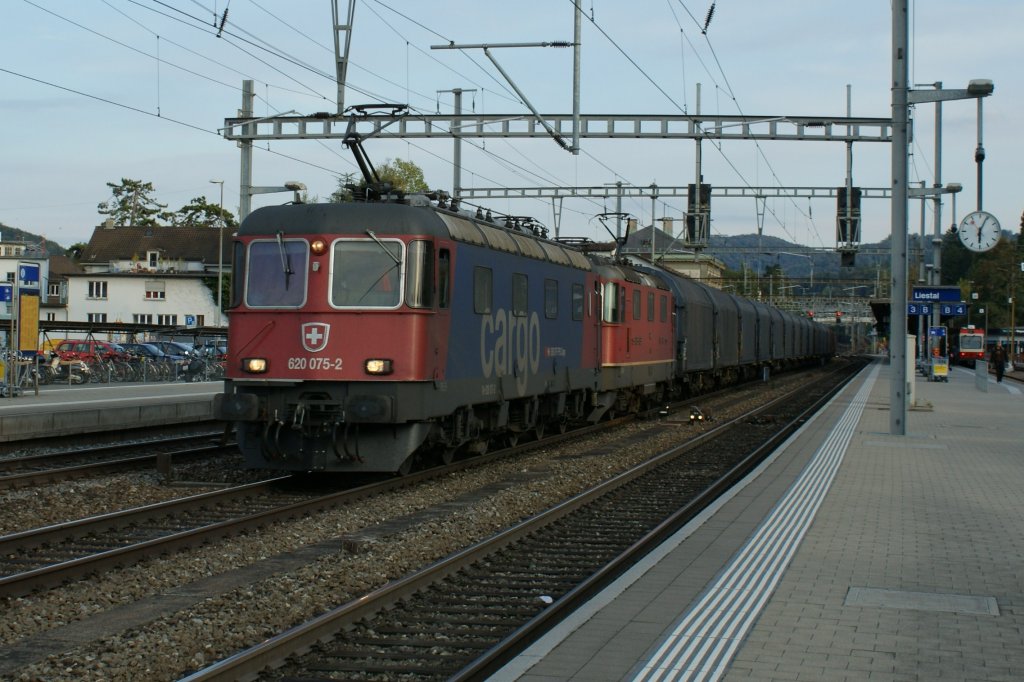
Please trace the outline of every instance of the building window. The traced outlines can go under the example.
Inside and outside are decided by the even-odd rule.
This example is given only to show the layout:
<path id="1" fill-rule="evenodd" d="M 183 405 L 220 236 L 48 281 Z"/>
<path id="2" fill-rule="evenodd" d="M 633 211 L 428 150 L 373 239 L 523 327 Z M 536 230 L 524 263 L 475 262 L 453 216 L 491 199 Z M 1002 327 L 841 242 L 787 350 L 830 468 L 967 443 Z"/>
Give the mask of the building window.
<path id="1" fill-rule="evenodd" d="M 149 251 L 147 254 L 148 259 L 149 267 L 153 269 L 157 268 L 159 256 L 159 251 Z"/>
<path id="2" fill-rule="evenodd" d="M 56 314 L 51 312 L 47 312 L 49 313 L 46 313 L 46 321 L 56 321 Z"/>
<path id="3" fill-rule="evenodd" d="M 133 314 L 133 323 L 138 324 L 152 324 L 153 320 L 153 314 Z"/>
<path id="4" fill-rule="evenodd" d="M 201 327 L 206 325 L 205 324 L 205 316 L 203 315 L 196 315 L 196 325 Z"/>
<path id="5" fill-rule="evenodd" d="M 165 300 L 165 282 L 147 281 L 145 284 L 145 300 Z"/>
<path id="6" fill-rule="evenodd" d="M 158 316 L 158 324 L 163 325 L 177 325 L 177 315 L 166 314 L 162 314 Z"/>
<path id="7" fill-rule="evenodd" d="M 49 282 L 47 288 L 48 296 L 54 297 L 56 296 L 60 296 L 61 292 L 60 282 Z"/>
<path id="8" fill-rule="evenodd" d="M 93 299 L 107 299 L 107 281 L 88 281 L 88 298 Z"/>
<path id="9" fill-rule="evenodd" d="M 87 313 L 87 321 L 91 323 L 107 323 L 107 313 Z"/>

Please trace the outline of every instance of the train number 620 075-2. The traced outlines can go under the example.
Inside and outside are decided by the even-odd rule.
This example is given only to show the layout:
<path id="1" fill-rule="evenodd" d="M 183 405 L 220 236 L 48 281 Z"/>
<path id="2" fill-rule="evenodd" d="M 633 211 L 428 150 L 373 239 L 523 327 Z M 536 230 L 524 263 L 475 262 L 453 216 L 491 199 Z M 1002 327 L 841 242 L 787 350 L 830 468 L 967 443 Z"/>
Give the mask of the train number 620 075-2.
<path id="1" fill-rule="evenodd" d="M 343 362 L 341 358 L 299 357 L 290 357 L 287 361 L 287 367 L 291 370 L 303 370 L 307 369 L 318 370 L 328 370 L 341 371 L 343 366 Z"/>

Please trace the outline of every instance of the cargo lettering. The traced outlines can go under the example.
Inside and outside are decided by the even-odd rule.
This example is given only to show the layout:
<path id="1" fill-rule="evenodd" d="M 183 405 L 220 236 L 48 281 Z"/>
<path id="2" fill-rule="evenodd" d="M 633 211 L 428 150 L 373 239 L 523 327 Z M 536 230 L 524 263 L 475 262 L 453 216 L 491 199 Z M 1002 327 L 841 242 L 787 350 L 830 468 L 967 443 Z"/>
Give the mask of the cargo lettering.
<path id="1" fill-rule="evenodd" d="M 480 343 L 481 357 L 481 368 L 484 379 L 512 375 L 516 378 L 515 385 L 519 396 L 525 395 L 529 375 L 536 375 L 539 369 L 541 350 L 539 316 L 535 311 L 528 317 L 515 316 L 504 309 L 498 309 L 493 314 L 482 316 Z"/>

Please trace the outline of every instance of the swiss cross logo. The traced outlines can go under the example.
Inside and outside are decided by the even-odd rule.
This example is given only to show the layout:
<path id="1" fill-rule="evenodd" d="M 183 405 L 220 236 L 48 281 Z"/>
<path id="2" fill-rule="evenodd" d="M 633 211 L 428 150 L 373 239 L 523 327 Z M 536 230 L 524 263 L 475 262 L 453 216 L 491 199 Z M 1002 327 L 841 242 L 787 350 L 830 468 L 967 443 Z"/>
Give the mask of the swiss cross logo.
<path id="1" fill-rule="evenodd" d="M 301 339 L 303 348 L 309 352 L 318 352 L 324 350 L 327 346 L 330 328 L 329 324 L 321 322 L 304 323 L 301 327 Z"/>

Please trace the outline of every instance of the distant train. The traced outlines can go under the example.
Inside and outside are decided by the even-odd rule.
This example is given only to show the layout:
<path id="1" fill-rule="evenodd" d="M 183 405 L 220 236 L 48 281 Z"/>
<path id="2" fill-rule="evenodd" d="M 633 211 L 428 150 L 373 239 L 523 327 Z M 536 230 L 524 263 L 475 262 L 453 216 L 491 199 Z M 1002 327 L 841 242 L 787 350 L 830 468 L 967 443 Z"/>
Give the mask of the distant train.
<path id="1" fill-rule="evenodd" d="M 951 361 L 972 367 L 977 360 L 984 360 L 986 356 L 986 347 L 985 330 L 976 328 L 973 324 L 958 329 L 957 337 L 957 346 L 951 350 Z"/>
<path id="2" fill-rule="evenodd" d="M 406 472 L 420 461 L 444 461 L 579 423 L 593 422 L 773 371 L 827 360 L 836 352 L 833 332 L 822 324 L 708 286 L 646 262 L 594 256 L 511 222 L 501 224 L 435 204 L 421 194 L 398 201 L 276 206 L 256 210 L 240 225 L 234 245 L 226 390 L 214 401 L 218 417 L 235 423 L 247 467 L 295 471 Z"/>

